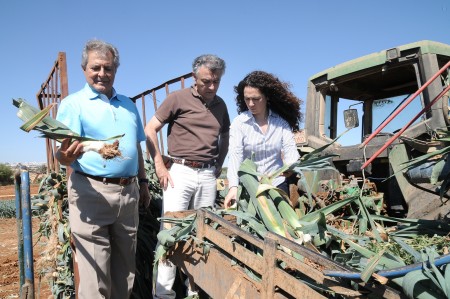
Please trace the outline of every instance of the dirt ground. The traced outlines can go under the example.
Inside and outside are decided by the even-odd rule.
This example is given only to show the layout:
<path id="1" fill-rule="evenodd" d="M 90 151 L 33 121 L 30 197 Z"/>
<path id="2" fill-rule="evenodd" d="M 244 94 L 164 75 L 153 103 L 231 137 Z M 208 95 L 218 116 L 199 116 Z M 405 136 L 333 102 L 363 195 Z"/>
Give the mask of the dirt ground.
<path id="1" fill-rule="evenodd" d="M 20 278 L 18 258 L 18 245 L 17 226 L 15 218 L 6 219 L 0 218 L 0 299 L 20 298 Z M 34 275 L 35 281 L 34 287 L 35 291 L 35 298 L 53 298 L 47 281 L 43 280 L 39 283 L 39 275 L 34 267 L 35 273 Z M 0 200 L 10 199 L 14 198 L 15 190 L 14 185 L 9 186 L 0 186 Z M 40 243 L 37 243 L 33 235 L 33 250 L 34 262 L 38 258 L 42 249 Z M 32 222 L 33 226 L 32 232 L 34 233 L 38 230 L 39 224 L 38 219 L 33 218 Z M 37 193 L 38 185 L 31 184 L 30 189 L 30 194 L 33 195 Z"/>
<path id="2" fill-rule="evenodd" d="M 8 185 L 6 186 L 0 186 L 0 199 L 11 199 L 15 197 L 15 186 L 13 185 Z M 39 185 L 37 184 L 31 184 L 30 187 L 30 194 L 33 195 L 37 194 L 38 193 Z"/>

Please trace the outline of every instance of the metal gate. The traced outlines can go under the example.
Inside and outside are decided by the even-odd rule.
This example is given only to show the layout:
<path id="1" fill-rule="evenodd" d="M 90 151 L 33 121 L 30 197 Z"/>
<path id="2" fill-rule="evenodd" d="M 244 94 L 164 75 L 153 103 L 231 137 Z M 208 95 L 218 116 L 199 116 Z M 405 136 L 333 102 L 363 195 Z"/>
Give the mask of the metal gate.
<path id="1" fill-rule="evenodd" d="M 180 89 L 185 88 L 185 80 L 192 77 L 192 73 L 187 73 L 187 74 L 174 78 L 170 80 L 155 87 L 145 91 L 135 96 L 130 98 L 135 102 L 139 99 L 141 99 L 142 111 L 142 120 L 144 127 L 147 123 L 146 114 L 146 96 L 150 95 L 153 100 L 153 107 L 155 112 L 158 106 L 157 105 L 157 96 L 156 92 L 164 88 L 166 97 L 171 91 L 169 87 L 176 83 L 180 82 Z M 160 133 L 160 145 L 159 145 L 161 153 L 164 153 L 164 149 L 163 134 L 162 130 L 158 133 Z M 147 159 L 151 158 L 150 157 L 149 149 L 147 147 Z"/>
<path id="2" fill-rule="evenodd" d="M 65 52 L 59 52 L 56 60 L 46 80 L 41 84 L 41 88 L 36 95 L 38 105 L 41 110 L 50 104 L 54 103 L 58 103 L 68 95 L 68 82 L 67 69 L 66 56 Z M 46 138 L 45 137 L 47 161 L 47 172 L 59 172 L 59 164 L 55 157 L 56 145 L 56 141 Z M 51 117 L 55 118 L 57 113 L 57 107 L 55 104 L 50 113 Z"/>

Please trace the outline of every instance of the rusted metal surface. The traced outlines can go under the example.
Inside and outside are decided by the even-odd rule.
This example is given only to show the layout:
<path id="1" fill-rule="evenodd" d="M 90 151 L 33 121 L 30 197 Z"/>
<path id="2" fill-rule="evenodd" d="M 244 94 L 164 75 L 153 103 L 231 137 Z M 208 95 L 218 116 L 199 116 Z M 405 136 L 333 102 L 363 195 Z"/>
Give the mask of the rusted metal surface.
<path id="1" fill-rule="evenodd" d="M 203 254 L 203 248 L 191 240 L 177 245 L 170 254 L 169 257 L 189 278 L 212 298 L 325 298 L 325 296 L 312 288 L 301 279 L 313 281 L 319 285 L 326 286 L 338 294 L 355 297 L 365 297 L 364 292 L 372 293 L 381 298 L 402 298 L 397 292 L 384 286 L 359 283 L 363 290 L 357 291 L 346 287 L 347 283 L 340 280 L 325 276 L 322 272 L 323 269 L 340 269 L 340 271 L 350 271 L 346 267 L 301 245 L 275 234 L 269 233 L 265 236 L 265 241 L 257 238 L 208 210 L 197 210 L 197 239 L 206 241 L 212 245 L 208 254 Z M 248 274 L 249 270 L 260 276 L 261 280 L 255 280 Z M 285 270 L 277 266 L 281 261 L 290 267 Z M 290 255 L 290 251 L 302 256 L 301 260 Z M 221 229 L 216 229 L 208 223 L 218 224 Z M 259 255 L 249 248 L 258 249 Z M 288 250 L 284 251 L 279 249 L 280 246 Z"/>
<path id="2" fill-rule="evenodd" d="M 260 298 L 259 291 L 261 287 L 260 283 L 248 280 L 243 269 L 239 266 L 231 267 L 229 258 L 222 253 L 218 248 L 211 248 L 210 252 L 206 257 L 202 254 L 201 249 L 197 249 L 192 240 L 182 246 L 177 246 L 171 259 L 189 277 L 190 281 L 201 287 L 207 294 L 213 298 Z"/>
<path id="3" fill-rule="evenodd" d="M 430 109 L 432 105 L 433 105 L 439 100 L 446 94 L 447 94 L 450 89 L 450 86 L 447 86 L 428 104 L 415 116 L 405 125 L 404 125 L 400 131 L 399 131 L 386 142 L 372 157 L 367 160 L 361 168 L 362 169 L 363 169 L 369 164 L 394 141 L 405 131 L 424 113 Z M 449 61 L 446 66 L 450 66 L 450 61 Z M 393 117 L 397 115 L 397 113 L 394 115 L 393 113 Z M 401 110 L 397 112 L 400 113 Z M 372 136 L 372 135 L 370 137 L 374 138 Z M 373 134 L 376 132 L 372 133 Z"/>
<path id="4" fill-rule="evenodd" d="M 53 103 L 58 103 L 68 95 L 68 82 L 67 69 L 66 56 L 65 52 L 59 52 L 58 57 L 48 76 L 42 84 L 40 89 L 36 95 L 38 105 L 41 110 L 49 105 Z M 47 166 L 47 172 L 59 172 L 59 164 L 54 155 L 56 150 L 56 142 L 47 138 L 45 140 L 46 144 Z M 50 112 L 51 117 L 55 118 L 57 113 L 57 106 L 55 105 Z"/>
<path id="5" fill-rule="evenodd" d="M 147 124 L 146 111 L 146 96 L 151 95 L 153 102 L 153 106 L 155 112 L 158 109 L 157 100 L 156 92 L 161 89 L 165 88 L 165 93 L 166 97 L 170 92 L 172 92 L 176 90 L 185 88 L 185 79 L 192 77 L 192 73 L 187 73 L 187 74 L 174 78 L 159 85 L 136 95 L 130 98 L 135 102 L 140 99 L 142 102 L 142 122 L 144 126 Z M 164 153 L 164 142 L 163 133 L 161 129 L 159 139 L 160 145 L 159 145 L 161 153 Z M 170 87 L 177 83 L 181 83 L 179 88 L 175 88 L 171 90 Z M 150 158 L 149 150 L 147 148 L 147 158 Z"/>
<path id="6" fill-rule="evenodd" d="M 379 134 L 384 127 L 393 119 L 411 102 L 422 92 L 423 92 L 428 85 L 429 85 L 445 71 L 450 67 L 450 60 L 437 72 L 430 78 L 414 93 L 399 107 L 382 123 L 365 139 L 359 147 L 361 148 L 367 144 L 372 139 L 378 134 Z M 438 96 L 436 98 L 438 99 L 442 96 Z M 363 168 L 368 165 L 364 164 Z M 375 154 L 373 158 L 376 158 Z"/>

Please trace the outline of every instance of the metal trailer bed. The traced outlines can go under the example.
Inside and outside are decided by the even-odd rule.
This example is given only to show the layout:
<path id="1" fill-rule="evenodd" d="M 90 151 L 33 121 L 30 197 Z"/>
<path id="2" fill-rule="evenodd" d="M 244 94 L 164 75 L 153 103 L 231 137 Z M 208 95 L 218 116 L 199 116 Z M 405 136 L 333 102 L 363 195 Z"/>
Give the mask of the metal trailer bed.
<path id="1" fill-rule="evenodd" d="M 307 281 L 325 286 L 343 297 L 364 298 L 368 296 L 379 298 L 404 298 L 403 294 L 389 287 L 376 283 L 366 283 L 359 281 L 359 291 L 349 288 L 346 281 L 324 276 L 321 270 L 325 269 L 329 270 L 350 271 L 348 268 L 312 250 L 273 233 L 268 233 L 264 240 L 258 239 L 240 228 L 231 222 L 205 209 L 201 209 L 196 212 L 197 239 L 209 242 L 212 246 L 207 254 L 203 254 L 203 248 L 193 240 L 178 243 L 169 253 L 169 259 L 183 271 L 189 278 L 191 283 L 194 283 L 212 298 L 327 298 L 327 293 L 317 291 L 310 286 Z M 260 281 L 254 280 L 245 268 L 249 269 L 260 276 Z M 289 250 L 302 256 L 304 260 L 300 260 L 288 254 Z M 289 266 L 289 271 L 284 270 L 277 265 L 282 262 Z M 251 246 L 244 246 L 237 242 L 238 238 Z M 303 281 L 294 276 L 294 270 L 296 275 L 302 277 Z M 288 250 L 279 250 L 280 245 Z M 255 255 L 255 249 L 260 253 Z M 186 213 L 195 213 L 194 210 Z"/>

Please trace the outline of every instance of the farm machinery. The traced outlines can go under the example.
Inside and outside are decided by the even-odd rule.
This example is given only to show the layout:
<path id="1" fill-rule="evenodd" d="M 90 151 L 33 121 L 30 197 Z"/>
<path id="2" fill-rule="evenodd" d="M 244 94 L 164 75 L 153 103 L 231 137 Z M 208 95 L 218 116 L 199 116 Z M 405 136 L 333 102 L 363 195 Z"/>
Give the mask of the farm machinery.
<path id="1" fill-rule="evenodd" d="M 300 178 L 291 189 L 290 202 L 301 223 L 289 225 L 281 212 L 283 224 L 294 231 L 281 237 L 269 228 L 262 241 L 254 237 L 256 229 L 247 229 L 250 221 L 233 214 L 231 223 L 206 210 L 196 211 L 195 241 L 180 241 L 167 256 L 212 298 L 340 298 L 361 297 L 398 298 L 428 296 L 434 297 L 449 296 L 449 285 L 440 285 L 444 291 L 433 294 L 428 283 L 422 284 L 412 277 L 426 268 L 423 264 L 435 258 L 446 264 L 450 260 L 448 253 L 450 206 L 447 183 L 450 170 L 446 154 L 448 150 L 447 128 L 449 124 L 450 46 L 432 41 L 420 41 L 375 53 L 340 64 L 309 77 L 304 129 L 296 133 L 297 146 L 303 157 L 326 158 L 329 163 L 312 171 L 307 167 L 298 172 Z M 422 248 L 415 251 L 416 258 L 406 263 L 389 249 L 373 248 L 374 244 L 409 243 L 401 248 L 411 252 L 413 240 L 425 235 L 431 237 L 441 236 L 447 245 L 430 247 L 443 249 L 437 255 Z M 336 209 L 329 214 L 326 209 L 353 196 L 357 193 L 356 208 Z M 247 202 L 241 210 L 247 211 L 248 198 L 261 196 L 265 192 L 251 191 L 247 193 Z M 261 209 L 254 203 L 255 211 L 249 213 L 264 222 Z M 311 222 L 308 216 L 315 213 L 323 214 Z M 307 241 L 302 237 L 312 233 L 314 241 Z M 402 235 L 406 230 L 415 230 L 415 235 Z M 417 256 L 425 250 L 430 254 L 427 258 Z M 359 226 L 356 230 L 345 230 L 351 226 Z M 362 247 L 371 247 L 374 251 L 367 252 Z M 205 255 L 204 242 L 210 245 Z M 384 273 L 382 269 L 387 269 L 396 275 Z M 268 200 L 276 203 L 275 196 Z M 354 278 L 351 283 L 346 278 Z"/>

